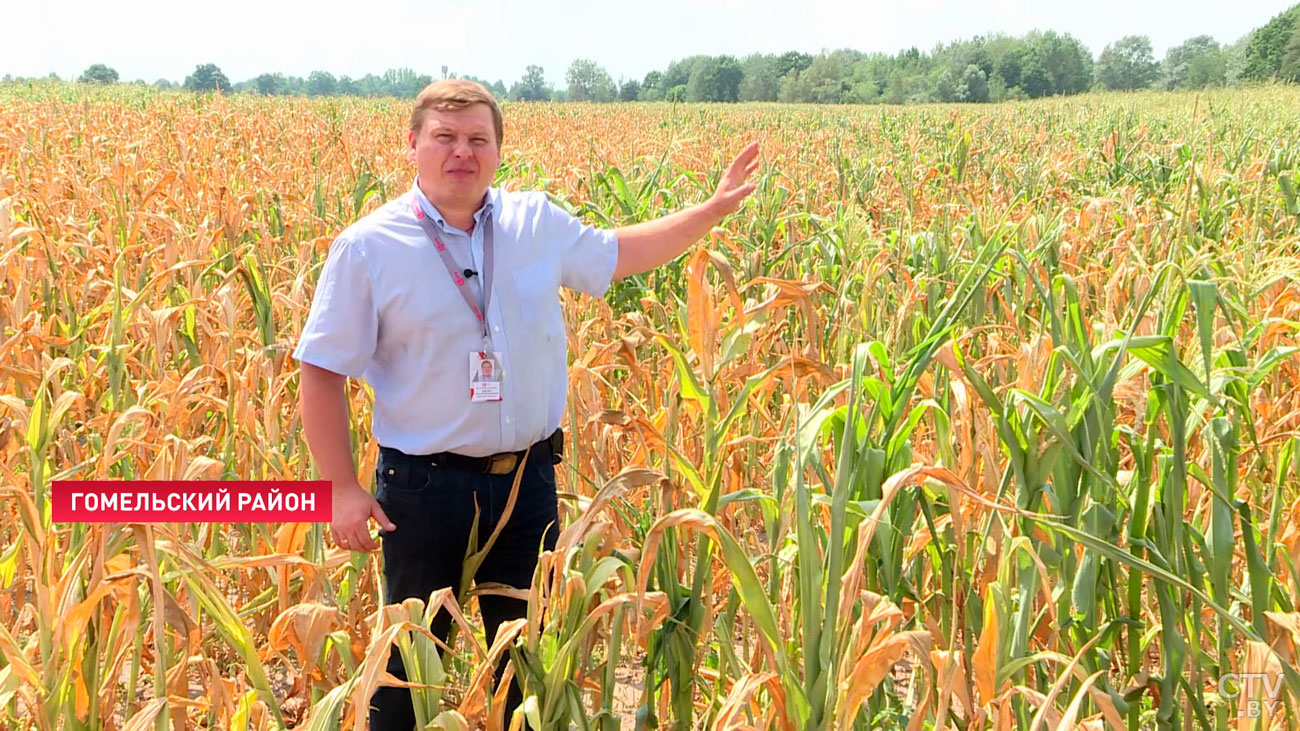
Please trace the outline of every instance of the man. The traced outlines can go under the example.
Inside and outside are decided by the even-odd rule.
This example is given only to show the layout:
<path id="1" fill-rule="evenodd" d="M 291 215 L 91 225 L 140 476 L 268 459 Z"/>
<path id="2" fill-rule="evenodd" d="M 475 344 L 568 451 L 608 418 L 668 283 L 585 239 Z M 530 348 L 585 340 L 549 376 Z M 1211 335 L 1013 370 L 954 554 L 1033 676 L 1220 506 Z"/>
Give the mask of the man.
<path id="1" fill-rule="evenodd" d="M 485 358 L 480 361 L 480 380 L 485 381 L 490 381 L 494 380 L 492 360 L 488 358 Z"/>
<path id="2" fill-rule="evenodd" d="M 552 549 L 558 533 L 554 466 L 567 393 L 566 346 L 558 289 L 561 285 L 596 296 L 604 295 L 613 279 L 646 271 L 673 259 L 740 205 L 756 186 L 745 181 L 757 166 L 757 144 L 751 144 L 733 161 L 709 201 L 652 221 L 610 231 L 586 226 L 536 192 L 514 193 L 490 187 L 500 162 L 503 125 L 498 104 L 483 86 L 459 79 L 432 83 L 417 96 L 407 141 L 417 175 L 413 189 L 350 226 L 335 239 L 318 281 L 311 309 L 294 356 L 302 363 L 300 393 L 305 435 L 323 478 L 333 483 L 332 542 L 349 551 L 372 551 L 379 547 L 368 531 L 370 519 L 380 525 L 386 603 L 428 597 L 434 589 L 459 586 L 470 533 L 477 509 L 479 541 L 484 541 L 500 518 L 518 469 L 524 472 L 513 512 L 473 579 L 528 589 L 540 549 Z M 365 378 L 374 393 L 372 432 L 381 446 L 374 497 L 359 482 L 349 441 L 345 379 Z M 409 690 L 381 687 L 372 698 L 371 728 L 381 731 L 414 727 Z M 525 615 L 526 602 L 509 596 L 483 595 L 479 603 L 489 644 L 503 620 Z M 475 356 L 495 365 L 495 388 L 473 390 Z M 444 611 L 434 621 L 433 632 L 446 638 L 451 620 Z M 393 650 L 389 671 L 404 679 L 400 654 Z"/>

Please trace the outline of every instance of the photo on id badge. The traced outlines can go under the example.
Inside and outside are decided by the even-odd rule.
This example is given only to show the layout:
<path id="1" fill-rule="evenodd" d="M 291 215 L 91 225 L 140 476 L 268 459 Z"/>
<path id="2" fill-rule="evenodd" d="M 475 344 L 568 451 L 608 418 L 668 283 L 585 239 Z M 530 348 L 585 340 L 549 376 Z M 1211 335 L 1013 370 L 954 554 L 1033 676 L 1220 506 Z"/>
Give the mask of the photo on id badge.
<path id="1" fill-rule="evenodd" d="M 501 401 L 500 383 L 501 385 L 500 354 L 496 352 L 473 351 L 470 355 L 470 397 L 472 402 L 491 401 Z"/>

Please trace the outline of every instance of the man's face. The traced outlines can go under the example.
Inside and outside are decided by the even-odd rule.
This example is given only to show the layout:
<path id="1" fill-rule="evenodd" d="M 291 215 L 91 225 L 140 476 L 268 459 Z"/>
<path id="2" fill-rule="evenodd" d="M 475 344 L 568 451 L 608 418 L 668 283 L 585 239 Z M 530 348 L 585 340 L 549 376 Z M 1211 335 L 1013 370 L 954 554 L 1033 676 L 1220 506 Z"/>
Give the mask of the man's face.
<path id="1" fill-rule="evenodd" d="M 429 110 L 420 129 L 409 134 L 410 156 L 416 166 L 421 187 L 435 206 L 476 210 L 493 180 L 500 161 L 500 151 L 497 144 L 491 111 L 487 105 L 479 103 L 460 110 Z"/>
<path id="2" fill-rule="evenodd" d="M 481 364 L 481 375 L 485 378 L 490 378 L 492 374 L 492 364 L 488 361 L 483 361 Z"/>

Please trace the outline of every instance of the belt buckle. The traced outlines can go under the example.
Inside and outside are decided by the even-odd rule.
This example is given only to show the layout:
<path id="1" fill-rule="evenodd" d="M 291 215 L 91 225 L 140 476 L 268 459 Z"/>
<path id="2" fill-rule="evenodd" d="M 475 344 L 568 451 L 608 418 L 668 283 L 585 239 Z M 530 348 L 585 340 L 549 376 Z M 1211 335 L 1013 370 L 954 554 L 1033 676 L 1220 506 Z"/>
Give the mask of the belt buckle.
<path id="1" fill-rule="evenodd" d="M 513 471 L 517 465 L 518 461 L 518 456 L 513 453 L 489 456 L 487 471 L 488 473 L 498 475 L 507 474 Z"/>

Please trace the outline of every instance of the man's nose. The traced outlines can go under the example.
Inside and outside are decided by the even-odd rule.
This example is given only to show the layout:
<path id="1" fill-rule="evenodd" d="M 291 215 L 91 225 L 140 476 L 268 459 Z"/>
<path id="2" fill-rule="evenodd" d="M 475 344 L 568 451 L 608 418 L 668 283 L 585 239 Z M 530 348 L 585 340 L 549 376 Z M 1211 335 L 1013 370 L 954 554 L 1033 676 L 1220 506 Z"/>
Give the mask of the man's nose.
<path id="1" fill-rule="evenodd" d="M 472 151 L 468 142 L 468 141 L 462 139 L 456 142 L 452 153 L 459 157 L 472 157 Z"/>

